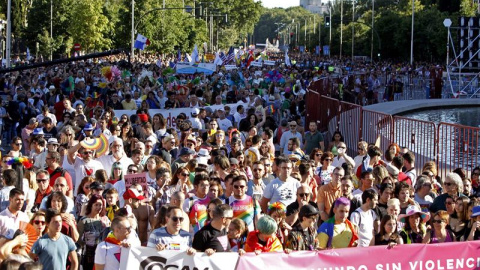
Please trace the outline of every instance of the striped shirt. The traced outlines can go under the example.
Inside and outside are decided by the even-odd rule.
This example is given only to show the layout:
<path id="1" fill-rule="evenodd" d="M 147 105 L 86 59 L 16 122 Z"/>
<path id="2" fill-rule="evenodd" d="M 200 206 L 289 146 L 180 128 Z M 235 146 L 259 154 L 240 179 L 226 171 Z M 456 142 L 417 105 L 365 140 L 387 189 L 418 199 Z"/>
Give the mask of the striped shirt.
<path id="1" fill-rule="evenodd" d="M 185 251 L 192 246 L 192 237 L 189 232 L 180 229 L 179 234 L 173 235 L 167 232 L 166 227 L 162 227 L 157 229 L 153 230 L 149 237 L 147 247 L 157 248 L 156 247 L 157 244 L 161 244 L 166 246 L 165 249 L 168 250 L 172 250 Z"/>

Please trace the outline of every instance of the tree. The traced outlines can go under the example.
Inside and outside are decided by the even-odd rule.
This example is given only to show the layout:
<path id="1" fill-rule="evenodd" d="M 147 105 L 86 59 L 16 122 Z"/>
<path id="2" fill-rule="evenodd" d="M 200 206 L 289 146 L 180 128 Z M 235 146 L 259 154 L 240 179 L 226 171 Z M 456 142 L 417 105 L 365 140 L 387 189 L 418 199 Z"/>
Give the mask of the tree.
<path id="1" fill-rule="evenodd" d="M 104 2 L 101 0 L 84 0 L 80 1 L 75 1 L 72 5 L 72 11 L 75 15 L 71 17 L 70 23 L 68 29 L 68 31 L 71 35 L 75 43 L 80 43 L 85 51 L 89 52 L 102 50 L 111 48 L 111 40 L 106 37 L 109 22 L 107 17 L 103 13 L 103 8 Z"/>

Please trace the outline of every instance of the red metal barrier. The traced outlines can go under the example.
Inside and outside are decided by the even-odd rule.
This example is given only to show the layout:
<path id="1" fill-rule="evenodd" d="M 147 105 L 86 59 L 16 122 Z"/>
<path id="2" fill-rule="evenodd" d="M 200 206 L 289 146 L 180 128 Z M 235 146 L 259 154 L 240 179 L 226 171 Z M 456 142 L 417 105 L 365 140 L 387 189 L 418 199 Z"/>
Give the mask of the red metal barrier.
<path id="1" fill-rule="evenodd" d="M 375 143 L 379 138 L 380 142 L 380 148 L 383 153 L 392 142 L 394 133 L 393 132 L 394 123 L 393 125 L 393 119 L 391 115 L 368 110 L 362 109 L 361 128 L 361 135 L 360 140 L 366 141 L 368 143 Z"/>
<path id="2" fill-rule="evenodd" d="M 468 172 L 478 165 L 478 161 L 480 128 L 464 126 L 455 124 L 443 123 L 443 122 L 438 125 L 437 135 L 438 133 L 437 156 L 438 174 L 444 179 L 445 175 L 457 168 L 462 168 Z"/>
<path id="3" fill-rule="evenodd" d="M 316 101 L 306 101 L 313 105 L 315 109 L 314 111 L 319 113 L 316 119 L 318 123 L 319 130 L 323 132 L 327 131 L 327 130 L 331 132 L 332 128 L 337 131 L 339 123 L 339 119 L 338 117 L 341 109 L 340 102 L 336 99 L 324 96 L 322 96 Z"/>
<path id="4" fill-rule="evenodd" d="M 338 129 L 342 133 L 343 137 L 348 149 L 348 154 L 353 157 L 357 155 L 357 144 L 360 140 L 361 123 L 362 113 L 362 106 L 355 104 L 344 102 L 340 102 L 340 109 Z"/>
<path id="5" fill-rule="evenodd" d="M 415 154 L 415 167 L 420 174 L 424 164 L 429 161 L 436 161 L 436 144 L 437 140 L 436 133 L 436 125 L 432 122 L 406 118 L 407 117 L 394 116 L 394 134 L 393 141 L 402 147 L 406 147 Z"/>

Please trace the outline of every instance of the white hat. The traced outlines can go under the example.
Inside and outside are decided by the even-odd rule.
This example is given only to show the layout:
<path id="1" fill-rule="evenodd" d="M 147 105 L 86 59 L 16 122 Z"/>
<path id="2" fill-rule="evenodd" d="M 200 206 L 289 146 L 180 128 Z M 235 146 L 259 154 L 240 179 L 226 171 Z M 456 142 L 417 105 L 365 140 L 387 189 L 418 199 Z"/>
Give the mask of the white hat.
<path id="1" fill-rule="evenodd" d="M 202 157 L 208 159 L 206 160 L 210 159 L 209 151 L 207 149 L 203 148 L 201 148 L 198 153 L 197 156 L 198 157 Z"/>
<path id="2" fill-rule="evenodd" d="M 52 90 L 56 89 L 54 85 L 50 85 L 49 88 L 51 90 Z"/>
<path id="3" fill-rule="evenodd" d="M 195 159 L 197 159 L 197 163 L 200 165 L 203 165 L 208 166 L 208 158 L 200 156 L 199 156 Z"/>
<path id="4" fill-rule="evenodd" d="M 59 143 L 57 139 L 55 138 L 50 138 L 49 140 L 48 138 L 47 144 L 54 144 L 59 145 Z"/>
<path id="5" fill-rule="evenodd" d="M 198 108 L 193 108 L 191 114 L 194 115 L 198 115 L 200 111 Z"/>

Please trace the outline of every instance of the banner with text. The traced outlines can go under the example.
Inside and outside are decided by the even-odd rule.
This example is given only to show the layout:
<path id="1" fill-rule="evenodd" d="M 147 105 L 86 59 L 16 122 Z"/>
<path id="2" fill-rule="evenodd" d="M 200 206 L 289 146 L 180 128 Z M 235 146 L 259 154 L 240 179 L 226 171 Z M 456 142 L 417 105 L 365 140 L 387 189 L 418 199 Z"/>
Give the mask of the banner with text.
<path id="1" fill-rule="evenodd" d="M 185 74 L 204 73 L 210 75 L 214 72 L 216 71 L 216 64 L 210 63 L 197 63 L 192 65 L 188 64 L 181 63 L 177 63 L 176 68 L 176 73 L 179 74 Z"/>
<path id="2" fill-rule="evenodd" d="M 144 194 L 148 194 L 147 191 L 147 185 L 146 172 L 142 172 L 144 173 L 130 174 L 128 174 L 124 176 L 125 181 L 125 185 L 126 189 L 128 189 L 134 184 L 140 184 L 142 187 L 144 191 Z"/>
<path id="3" fill-rule="evenodd" d="M 319 270 L 330 269 L 357 270 L 439 270 L 462 269 L 480 269 L 480 254 L 478 251 L 480 247 L 480 241 L 472 241 L 470 242 L 464 242 L 433 244 L 428 245 L 418 244 L 400 245 L 390 249 L 385 246 L 379 246 L 364 248 L 350 248 L 329 250 L 316 252 L 308 251 L 293 252 L 289 254 L 281 253 L 263 253 L 258 256 L 252 253 L 248 253 L 240 257 L 236 270 L 273 269 Z"/>
<path id="4" fill-rule="evenodd" d="M 235 266 L 239 257 L 237 253 L 230 252 L 226 253 L 218 253 L 208 256 L 203 253 L 198 253 L 192 256 L 186 254 L 186 252 L 172 251 L 157 251 L 156 249 L 144 247 L 129 248 L 131 249 L 123 248 L 122 249 L 120 265 L 120 270 L 129 270 L 138 269 L 143 270 L 166 269 L 171 269 L 194 270 L 192 269 L 224 270 L 235 269 Z"/>
<path id="5" fill-rule="evenodd" d="M 149 113 L 151 117 L 158 113 L 162 114 L 167 121 L 167 125 L 172 127 L 176 127 L 175 120 L 177 116 L 181 113 L 185 113 L 188 119 L 190 118 L 193 108 L 177 108 L 175 109 L 149 109 Z M 245 107 L 249 105 L 240 101 L 236 103 L 231 103 L 223 105 L 215 105 L 207 106 L 214 111 L 220 108 L 224 108 L 224 106 L 229 106 L 232 112 L 236 112 L 237 106 L 242 105 Z M 114 110 L 115 116 L 119 118 L 124 114 L 129 117 L 137 112 L 134 110 Z"/>

